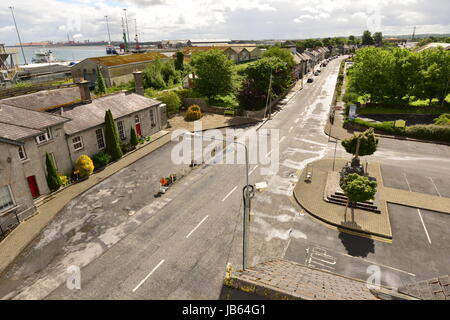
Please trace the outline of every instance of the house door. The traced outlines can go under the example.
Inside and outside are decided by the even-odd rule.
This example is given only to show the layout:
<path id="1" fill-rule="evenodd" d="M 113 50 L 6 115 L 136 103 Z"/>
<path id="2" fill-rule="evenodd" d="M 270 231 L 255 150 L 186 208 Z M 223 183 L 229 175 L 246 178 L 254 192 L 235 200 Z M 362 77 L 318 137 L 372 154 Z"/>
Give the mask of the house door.
<path id="1" fill-rule="evenodd" d="M 34 199 L 40 196 L 39 190 L 37 184 L 35 176 L 30 176 L 26 178 L 28 179 L 27 180 L 29 185 L 30 191 L 32 195 L 33 199 Z"/>
<path id="2" fill-rule="evenodd" d="M 139 115 L 135 115 L 135 127 L 136 133 L 138 136 L 142 136 L 141 125 Z"/>

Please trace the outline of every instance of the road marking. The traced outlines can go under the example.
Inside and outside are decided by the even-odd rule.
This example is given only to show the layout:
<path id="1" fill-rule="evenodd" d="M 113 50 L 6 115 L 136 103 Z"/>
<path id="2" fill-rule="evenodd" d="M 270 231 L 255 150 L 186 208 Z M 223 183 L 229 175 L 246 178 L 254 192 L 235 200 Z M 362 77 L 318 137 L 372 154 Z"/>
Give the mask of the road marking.
<path id="1" fill-rule="evenodd" d="M 258 165 L 257 165 L 249 172 L 249 176 L 250 175 L 257 169 Z"/>
<path id="2" fill-rule="evenodd" d="M 273 151 L 272 149 L 271 151 L 266 154 L 266 157 L 269 157 Z"/>
<path id="3" fill-rule="evenodd" d="M 285 136 L 284 136 L 280 139 L 279 143 L 281 143 L 285 138 Z"/>
<path id="4" fill-rule="evenodd" d="M 404 176 L 408 187 L 410 192 L 412 191 L 409 183 L 405 173 L 403 173 Z"/>
<path id="5" fill-rule="evenodd" d="M 235 186 L 222 200 L 222 202 L 226 200 L 237 188 L 237 186 Z"/>
<path id="6" fill-rule="evenodd" d="M 417 208 L 417 211 L 419 215 L 421 221 L 427 237 L 428 239 L 428 241 L 431 245 L 431 240 L 428 232 L 423 220 L 421 213 L 419 208 Z"/>
<path id="7" fill-rule="evenodd" d="M 290 133 L 293 129 L 293 126 L 291 126 L 289 130 Z"/>
<path id="8" fill-rule="evenodd" d="M 412 273 L 399 269 L 389 266 L 381 264 L 365 259 L 349 255 L 350 254 L 342 254 L 344 255 L 348 257 L 349 257 L 363 261 L 371 264 L 380 266 L 386 268 L 392 269 L 399 272 L 405 273 L 407 274 L 415 277 L 416 275 Z"/>
<path id="9" fill-rule="evenodd" d="M 437 188 L 437 187 L 434 182 L 432 178 L 430 176 L 429 178 L 434 186 L 435 189 L 439 196 L 440 197 L 442 197 L 440 193 Z"/>
<path id="10" fill-rule="evenodd" d="M 299 122 L 300 118 L 298 118 L 295 120 L 295 124 L 297 124 Z"/>
<path id="11" fill-rule="evenodd" d="M 134 293 L 153 273 L 159 268 L 162 263 L 164 263 L 165 259 L 161 260 L 157 266 L 141 281 L 132 291 Z"/>
<path id="12" fill-rule="evenodd" d="M 206 216 L 205 217 L 191 232 L 185 237 L 187 238 L 203 223 L 208 217 L 208 215 Z"/>

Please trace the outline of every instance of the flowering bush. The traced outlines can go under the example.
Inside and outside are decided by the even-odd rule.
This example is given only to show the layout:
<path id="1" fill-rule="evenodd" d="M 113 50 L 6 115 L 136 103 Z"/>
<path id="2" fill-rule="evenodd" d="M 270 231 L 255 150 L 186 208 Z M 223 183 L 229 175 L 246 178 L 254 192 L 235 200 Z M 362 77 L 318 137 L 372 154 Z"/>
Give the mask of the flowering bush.
<path id="1" fill-rule="evenodd" d="M 192 121 L 199 120 L 202 116 L 201 110 L 199 106 L 197 105 L 191 105 L 188 109 L 186 113 L 185 119 L 188 121 Z"/>
<path id="2" fill-rule="evenodd" d="M 93 162 L 89 156 L 85 155 L 81 155 L 77 160 L 75 166 L 76 169 L 79 173 L 80 177 L 83 177 L 91 175 L 94 169 L 94 165 Z"/>

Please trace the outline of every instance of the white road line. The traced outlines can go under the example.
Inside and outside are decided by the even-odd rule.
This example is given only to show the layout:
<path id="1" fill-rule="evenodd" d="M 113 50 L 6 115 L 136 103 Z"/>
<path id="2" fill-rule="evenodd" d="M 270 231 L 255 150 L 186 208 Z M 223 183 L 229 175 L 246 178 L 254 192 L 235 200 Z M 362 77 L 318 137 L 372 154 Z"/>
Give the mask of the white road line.
<path id="1" fill-rule="evenodd" d="M 235 186 L 222 200 L 222 202 L 226 200 L 237 188 L 237 186 Z"/>
<path id="2" fill-rule="evenodd" d="M 161 260 L 157 266 L 141 281 L 132 291 L 134 293 L 153 273 L 159 268 L 162 263 L 164 263 L 165 259 Z"/>
<path id="3" fill-rule="evenodd" d="M 405 173 L 403 173 L 404 176 L 407 184 L 410 192 L 412 191 L 409 183 Z"/>
<path id="4" fill-rule="evenodd" d="M 291 126 L 289 130 L 290 133 L 293 129 L 293 126 Z"/>
<path id="5" fill-rule="evenodd" d="M 279 143 L 280 143 L 287 137 L 284 136 L 280 139 Z"/>
<path id="6" fill-rule="evenodd" d="M 297 124 L 299 122 L 300 118 L 298 118 L 295 120 L 295 124 Z"/>
<path id="7" fill-rule="evenodd" d="M 272 149 L 271 151 L 266 154 L 266 157 L 270 156 L 273 151 Z"/>
<path id="8" fill-rule="evenodd" d="M 257 169 L 258 165 L 257 165 L 249 172 L 249 176 L 250 175 Z"/>
<path id="9" fill-rule="evenodd" d="M 416 275 L 412 273 L 399 269 L 389 266 L 381 264 L 357 257 L 352 256 L 348 254 L 344 254 L 344 255 L 355 259 L 360 259 L 358 260 L 364 261 L 371 264 L 380 266 L 386 268 L 392 269 L 400 272 L 408 274 L 415 277 Z"/>
<path id="10" fill-rule="evenodd" d="M 203 223 L 208 217 L 208 215 L 206 216 L 205 217 L 191 232 L 185 237 L 187 238 Z"/>
<path id="11" fill-rule="evenodd" d="M 428 241 L 431 245 L 431 240 L 428 232 L 423 220 L 421 213 L 419 208 L 417 208 L 417 211 L 419 215 L 421 221 L 427 237 L 428 239 Z"/>
<path id="12" fill-rule="evenodd" d="M 430 176 L 429 178 L 434 186 L 435 189 L 439 196 L 440 197 L 442 197 L 440 193 L 437 188 L 437 187 L 434 182 L 432 178 Z"/>

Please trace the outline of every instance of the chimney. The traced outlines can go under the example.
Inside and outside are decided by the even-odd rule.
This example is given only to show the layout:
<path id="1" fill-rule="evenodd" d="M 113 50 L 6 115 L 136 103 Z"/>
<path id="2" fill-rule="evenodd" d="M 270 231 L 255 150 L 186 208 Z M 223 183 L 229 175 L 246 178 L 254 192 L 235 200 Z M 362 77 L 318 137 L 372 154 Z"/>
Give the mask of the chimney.
<path id="1" fill-rule="evenodd" d="M 135 93 L 140 95 L 144 95 L 143 80 L 143 76 L 141 71 L 135 71 L 133 73 L 135 84 Z"/>
<path id="2" fill-rule="evenodd" d="M 77 81 L 78 88 L 79 86 L 81 102 L 84 103 L 89 103 L 92 101 L 91 98 L 89 87 L 89 81 L 83 80 L 78 82 Z"/>

